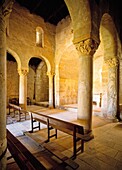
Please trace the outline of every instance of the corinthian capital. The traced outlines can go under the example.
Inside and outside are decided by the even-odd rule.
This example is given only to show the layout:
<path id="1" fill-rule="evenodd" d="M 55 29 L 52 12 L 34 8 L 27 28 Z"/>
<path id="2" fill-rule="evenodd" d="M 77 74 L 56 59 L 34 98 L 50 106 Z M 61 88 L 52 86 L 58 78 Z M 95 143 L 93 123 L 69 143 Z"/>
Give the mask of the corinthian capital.
<path id="1" fill-rule="evenodd" d="M 92 39 L 89 38 L 89 39 L 84 40 L 76 44 L 75 43 L 76 48 L 78 51 L 79 52 L 85 55 L 93 55 L 98 47 L 98 43 Z"/>
<path id="2" fill-rule="evenodd" d="M 108 66 L 109 68 L 116 67 L 117 67 L 117 66 L 119 63 L 118 59 L 114 57 L 115 58 L 111 58 L 105 61 L 105 62 Z"/>
<path id="3" fill-rule="evenodd" d="M 28 68 L 23 68 L 25 69 L 19 69 L 18 71 L 19 75 L 24 75 L 25 77 L 28 73 Z"/>
<path id="4" fill-rule="evenodd" d="M 53 77 L 55 75 L 53 71 L 51 72 L 47 72 L 47 76 L 49 77 Z"/>
<path id="5" fill-rule="evenodd" d="M 15 0 L 5 0 L 4 3 L 0 4 L 0 14 L 5 17 L 8 17 L 12 11 L 12 8 Z"/>

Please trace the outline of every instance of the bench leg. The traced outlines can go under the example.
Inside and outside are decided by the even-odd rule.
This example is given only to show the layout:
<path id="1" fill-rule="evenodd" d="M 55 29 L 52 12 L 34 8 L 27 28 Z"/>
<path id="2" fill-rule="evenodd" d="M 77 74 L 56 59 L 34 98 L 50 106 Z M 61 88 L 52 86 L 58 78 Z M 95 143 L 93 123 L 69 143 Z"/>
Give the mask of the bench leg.
<path id="1" fill-rule="evenodd" d="M 54 128 L 49 125 L 49 119 L 47 119 L 47 126 L 48 134 L 48 138 L 46 142 L 49 142 L 51 140 L 49 139 L 55 136 L 56 140 L 57 138 L 57 129 L 55 129 L 55 132 L 53 135 L 50 135 L 50 132 L 53 128 L 54 130 Z"/>
<path id="2" fill-rule="evenodd" d="M 74 128 L 73 133 L 73 154 L 72 159 L 75 159 L 76 157 L 76 143 L 77 145 L 76 138 L 76 128 Z"/>
<path id="3" fill-rule="evenodd" d="M 9 108 L 9 116 L 10 114 L 10 106 Z"/>
<path id="4" fill-rule="evenodd" d="M 33 117 L 31 112 L 31 131 L 33 134 Z"/>
<path id="5" fill-rule="evenodd" d="M 84 150 L 84 140 L 80 139 L 82 138 L 77 138 L 76 135 L 76 127 L 74 127 L 73 134 L 73 154 L 72 159 L 75 159 L 77 154 L 77 152 L 81 151 L 82 153 Z M 80 141 L 81 141 L 81 144 L 78 149 L 77 146 L 77 142 Z"/>

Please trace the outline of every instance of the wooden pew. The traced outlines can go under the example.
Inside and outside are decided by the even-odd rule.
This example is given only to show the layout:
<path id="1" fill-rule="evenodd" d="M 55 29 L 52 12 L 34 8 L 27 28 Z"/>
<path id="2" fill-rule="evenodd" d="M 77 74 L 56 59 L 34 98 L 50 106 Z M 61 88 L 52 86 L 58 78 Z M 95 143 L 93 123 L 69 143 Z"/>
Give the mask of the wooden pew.
<path id="1" fill-rule="evenodd" d="M 9 103 L 8 106 L 9 104 L 9 116 L 11 112 L 11 109 L 13 109 L 14 114 L 14 118 L 17 110 L 17 112 L 19 117 L 19 120 L 17 121 L 21 121 L 22 118 L 23 120 L 22 114 L 24 114 L 24 118 L 26 121 L 26 115 L 28 112 L 20 107 L 20 106 L 13 104 Z"/>
<path id="2" fill-rule="evenodd" d="M 84 150 L 84 142 L 87 135 L 88 134 L 84 134 L 84 129 L 82 125 L 79 125 L 75 123 L 71 122 L 69 122 L 55 118 L 51 116 L 42 114 L 37 112 L 31 112 L 31 121 L 32 133 L 34 129 L 39 128 L 40 131 L 40 122 L 45 124 L 47 125 L 48 133 L 48 137 L 47 142 L 49 142 L 51 138 L 55 136 L 57 139 L 57 129 L 73 136 L 73 154 L 72 158 L 76 158 L 76 156 L 79 151 L 83 152 Z M 39 125 L 34 127 L 34 122 L 37 121 L 39 122 Z M 53 129 L 55 129 L 55 132 L 52 136 L 50 132 Z M 80 141 L 80 145 L 78 148 L 77 145 L 78 141 Z"/>
<path id="3" fill-rule="evenodd" d="M 7 146 L 12 156 L 20 168 L 20 169 L 25 170 L 23 169 L 30 170 L 46 170 L 46 169 L 33 155 L 18 139 L 14 136 L 13 135 L 8 129 L 7 132 Z"/>

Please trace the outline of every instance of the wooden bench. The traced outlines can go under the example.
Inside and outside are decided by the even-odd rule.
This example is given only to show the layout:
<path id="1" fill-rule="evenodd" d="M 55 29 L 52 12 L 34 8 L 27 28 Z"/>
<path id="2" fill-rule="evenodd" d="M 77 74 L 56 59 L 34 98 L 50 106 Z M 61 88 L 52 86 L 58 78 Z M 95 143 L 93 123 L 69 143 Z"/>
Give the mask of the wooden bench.
<path id="1" fill-rule="evenodd" d="M 51 116 L 42 114 L 37 112 L 31 112 L 31 121 L 32 133 L 34 129 L 39 128 L 40 131 L 40 122 L 45 124 L 47 125 L 48 133 L 47 141 L 45 142 L 49 142 L 51 140 L 49 139 L 53 137 L 57 138 L 57 129 L 73 136 L 73 154 L 72 158 L 76 158 L 76 156 L 79 151 L 83 152 L 84 150 L 84 142 L 87 135 L 87 133 L 85 136 L 84 131 L 84 129 L 82 125 L 79 125 L 72 122 L 69 122 L 55 118 Z M 37 121 L 39 122 L 38 126 L 34 126 L 34 122 Z M 55 129 L 55 133 L 53 134 L 50 133 L 52 129 Z M 79 140 L 80 142 L 80 146 L 78 147 L 77 148 L 78 144 Z"/>
<path id="2" fill-rule="evenodd" d="M 51 159 L 55 159 L 53 156 L 54 156 L 60 160 L 57 161 L 61 163 L 58 164 L 65 166 L 63 167 L 67 167 L 67 166 L 71 168 L 69 169 L 77 169 L 79 166 L 75 161 L 65 155 L 61 152 L 61 148 L 62 146 L 62 151 L 64 150 L 63 146 L 59 145 L 56 143 L 52 145 L 52 142 L 47 143 L 47 141 L 45 144 L 46 138 L 43 137 L 38 135 L 39 134 L 34 133 L 36 134 L 33 134 L 29 132 L 25 132 L 24 134 L 28 137 L 32 139 L 30 140 L 33 140 L 38 143 L 39 146 L 45 150 L 46 150 L 52 154 L 52 157 L 49 158 Z M 56 148 L 59 148 L 60 147 L 60 151 Z"/>
<path id="3" fill-rule="evenodd" d="M 10 110 L 13 109 L 14 116 L 15 118 L 16 111 L 17 111 L 19 118 L 18 122 L 19 121 L 22 121 L 20 120 L 24 118 L 26 121 L 26 115 L 28 112 L 20 107 L 20 106 L 13 104 L 9 103 L 9 116 L 11 112 Z M 21 116 L 24 114 L 24 117 Z"/>
<path id="4" fill-rule="evenodd" d="M 63 162 L 64 165 L 65 163 L 65 166 L 68 166 L 72 169 L 76 169 L 80 166 L 70 158 L 66 156 L 59 151 L 57 150 L 48 143 L 44 143 L 46 144 L 43 144 L 44 148 L 45 148 L 55 156 Z"/>
<path id="5" fill-rule="evenodd" d="M 7 132 L 7 146 L 12 156 L 20 168 L 20 169 L 25 170 L 23 169 L 30 170 L 46 170 L 46 169 L 32 154 L 18 139 L 14 136 L 13 135 L 8 129 Z"/>

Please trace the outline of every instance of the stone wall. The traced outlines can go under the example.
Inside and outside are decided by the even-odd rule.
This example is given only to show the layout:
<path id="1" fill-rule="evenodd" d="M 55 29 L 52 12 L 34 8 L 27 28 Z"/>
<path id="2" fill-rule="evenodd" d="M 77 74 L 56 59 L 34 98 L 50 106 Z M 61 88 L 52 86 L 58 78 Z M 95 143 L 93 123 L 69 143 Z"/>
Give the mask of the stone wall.
<path id="1" fill-rule="evenodd" d="M 28 96 L 31 100 L 32 101 L 33 101 L 34 95 L 34 82 L 35 76 L 35 72 L 30 66 L 29 69 L 29 73 L 27 75 L 27 98 Z"/>
<path id="2" fill-rule="evenodd" d="M 71 25 L 71 21 L 69 17 L 66 17 L 68 18 L 62 20 L 58 25 L 56 29 L 56 49 L 55 62 L 59 69 L 57 73 L 56 74 L 60 76 L 56 79 L 60 81 L 56 83 L 59 84 L 59 89 L 57 89 L 57 92 L 59 92 L 59 105 L 68 104 L 77 103 L 78 82 L 78 67 L 79 69 L 78 62 L 78 55 L 74 45 L 73 44 L 72 39 L 73 41 L 73 34 Z"/>
<path id="3" fill-rule="evenodd" d="M 19 75 L 17 71 L 17 63 L 12 61 L 7 61 L 7 103 L 10 98 L 18 97 L 19 95 Z"/>
<path id="4" fill-rule="evenodd" d="M 27 9 L 20 6 L 19 4 L 15 3 L 13 7 L 12 14 L 11 12 L 10 18 L 9 35 L 7 38 L 7 46 L 8 50 L 10 53 L 13 52 L 12 55 L 14 55 L 13 57 L 17 58 L 18 55 L 18 57 L 17 62 L 21 62 L 19 63 L 23 68 L 28 67 L 28 65 L 30 58 L 35 57 L 39 57 L 47 60 L 51 66 L 52 67 L 54 67 L 54 60 L 55 40 L 55 26 L 48 23 L 45 23 L 43 19 L 40 17 L 30 13 Z M 43 29 L 44 33 L 44 47 L 40 47 L 36 46 L 36 29 L 37 27 L 41 27 Z"/>
<path id="5" fill-rule="evenodd" d="M 42 61 L 39 65 L 36 71 L 35 87 L 35 99 L 37 102 L 44 101 L 48 101 L 49 99 L 49 80 L 47 74 L 47 69 L 46 65 L 44 61 Z"/>

